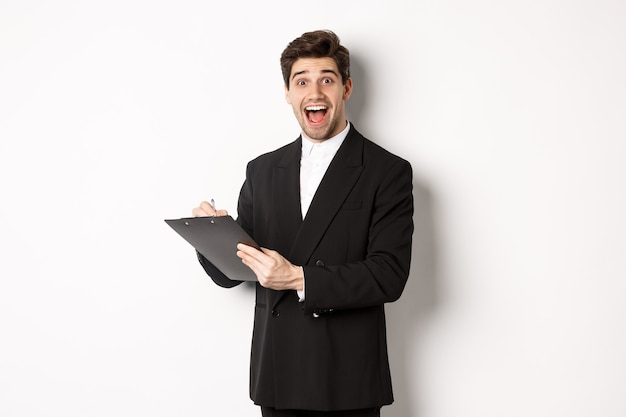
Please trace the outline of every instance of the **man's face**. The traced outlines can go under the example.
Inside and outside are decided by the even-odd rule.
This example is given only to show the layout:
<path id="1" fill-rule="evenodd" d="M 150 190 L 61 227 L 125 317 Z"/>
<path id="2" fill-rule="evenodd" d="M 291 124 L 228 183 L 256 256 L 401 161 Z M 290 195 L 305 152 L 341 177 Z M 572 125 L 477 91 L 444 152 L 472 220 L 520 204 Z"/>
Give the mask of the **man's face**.
<path id="1" fill-rule="evenodd" d="M 317 142 L 321 142 L 334 136 L 341 132 L 346 126 L 345 102 L 350 96 L 352 89 L 352 80 L 348 79 L 344 86 L 337 66 L 333 58 L 301 58 L 295 61 L 292 67 L 289 82 L 289 89 L 285 88 L 286 101 L 292 106 L 295 115 L 304 133 L 311 139 Z"/>

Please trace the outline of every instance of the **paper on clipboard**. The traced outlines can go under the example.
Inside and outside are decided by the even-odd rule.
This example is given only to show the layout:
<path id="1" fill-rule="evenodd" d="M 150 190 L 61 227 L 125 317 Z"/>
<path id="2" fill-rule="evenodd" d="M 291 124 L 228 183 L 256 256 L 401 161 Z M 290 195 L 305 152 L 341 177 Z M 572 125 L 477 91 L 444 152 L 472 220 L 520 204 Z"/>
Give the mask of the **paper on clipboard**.
<path id="1" fill-rule="evenodd" d="M 241 259 L 236 254 L 236 244 L 242 243 L 259 249 L 259 245 L 249 236 L 231 216 L 218 216 L 216 217 L 197 217 L 174 219 L 165 219 L 166 223 L 197 250 L 201 254 L 231 280 L 246 281 L 258 281 L 253 271 L 242 263 Z"/>

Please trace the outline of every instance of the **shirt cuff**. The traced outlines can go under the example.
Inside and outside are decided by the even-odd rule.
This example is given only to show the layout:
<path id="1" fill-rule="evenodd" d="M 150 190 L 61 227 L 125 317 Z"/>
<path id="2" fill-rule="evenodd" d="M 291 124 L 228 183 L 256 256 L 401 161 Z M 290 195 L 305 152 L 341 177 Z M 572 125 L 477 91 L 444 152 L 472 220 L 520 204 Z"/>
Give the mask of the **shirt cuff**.
<path id="1" fill-rule="evenodd" d="M 296 290 L 299 298 L 299 302 L 304 302 L 305 298 L 305 280 L 303 276 L 303 289 L 301 290 Z"/>

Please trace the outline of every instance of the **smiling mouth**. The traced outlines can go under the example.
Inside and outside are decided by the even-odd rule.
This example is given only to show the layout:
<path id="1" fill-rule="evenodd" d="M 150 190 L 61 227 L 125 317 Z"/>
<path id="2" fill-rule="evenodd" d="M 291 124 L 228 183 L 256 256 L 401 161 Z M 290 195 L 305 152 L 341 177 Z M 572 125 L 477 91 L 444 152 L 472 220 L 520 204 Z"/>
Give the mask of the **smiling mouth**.
<path id="1" fill-rule="evenodd" d="M 325 116 L 327 112 L 327 107 L 322 105 L 316 105 L 314 106 L 309 106 L 305 107 L 305 112 L 307 119 L 311 125 L 317 125 L 321 124 L 324 120 Z"/>

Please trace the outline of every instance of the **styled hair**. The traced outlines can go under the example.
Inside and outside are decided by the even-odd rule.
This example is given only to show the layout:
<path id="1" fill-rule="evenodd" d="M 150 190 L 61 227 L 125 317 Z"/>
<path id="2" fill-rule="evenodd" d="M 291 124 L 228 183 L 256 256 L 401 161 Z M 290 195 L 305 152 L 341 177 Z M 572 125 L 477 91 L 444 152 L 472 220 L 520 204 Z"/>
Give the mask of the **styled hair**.
<path id="1" fill-rule="evenodd" d="M 300 58 L 332 58 L 336 63 L 342 78 L 343 85 L 350 77 L 350 59 L 348 49 L 341 45 L 339 39 L 336 34 L 329 30 L 316 30 L 318 31 L 307 32 L 289 43 L 282 53 L 280 60 L 282 73 L 285 85 L 288 90 L 289 86 L 289 79 L 294 62 Z"/>

